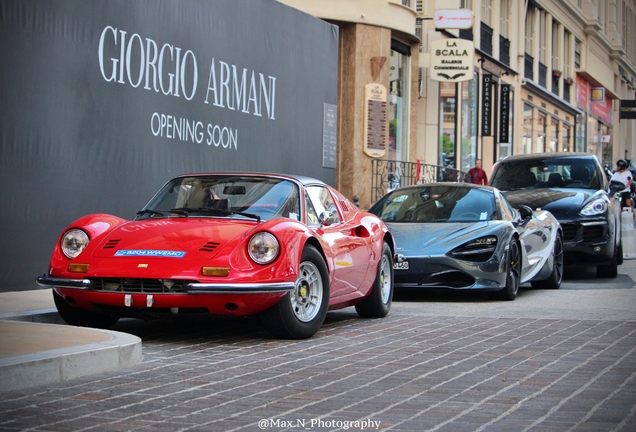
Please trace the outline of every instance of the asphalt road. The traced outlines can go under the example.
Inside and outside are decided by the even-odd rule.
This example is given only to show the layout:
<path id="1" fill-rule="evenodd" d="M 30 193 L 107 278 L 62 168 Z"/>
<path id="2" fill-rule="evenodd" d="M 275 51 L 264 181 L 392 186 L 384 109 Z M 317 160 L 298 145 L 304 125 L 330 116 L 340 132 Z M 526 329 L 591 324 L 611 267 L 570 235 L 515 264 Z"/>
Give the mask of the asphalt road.
<path id="1" fill-rule="evenodd" d="M 125 319 L 113 329 L 142 337 L 144 362 L 130 368 L 12 392 L 0 392 L 0 431 L 219 431 L 296 430 L 489 431 L 636 431 L 636 261 L 627 260 L 615 280 L 600 279 L 571 268 L 560 290 L 523 289 L 514 302 L 492 301 L 487 296 L 462 292 L 446 293 L 398 293 L 389 317 L 377 320 L 359 319 L 352 308 L 330 313 L 317 336 L 303 342 L 270 339 L 255 319 L 211 319 L 167 320 L 148 323 Z"/>

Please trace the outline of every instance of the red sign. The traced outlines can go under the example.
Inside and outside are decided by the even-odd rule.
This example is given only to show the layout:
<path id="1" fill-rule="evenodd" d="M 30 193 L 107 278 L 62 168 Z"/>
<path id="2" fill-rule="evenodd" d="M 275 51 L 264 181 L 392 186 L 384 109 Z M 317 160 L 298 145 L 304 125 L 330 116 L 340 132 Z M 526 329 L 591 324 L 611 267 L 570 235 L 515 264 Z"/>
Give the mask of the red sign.
<path id="1" fill-rule="evenodd" d="M 588 97 L 590 90 L 590 86 L 588 81 L 583 78 L 578 74 L 576 77 L 576 100 L 578 105 L 583 107 L 588 110 L 589 106 L 589 97 Z"/>
<path id="2" fill-rule="evenodd" d="M 599 117 L 606 122 L 611 123 L 612 121 L 612 99 L 606 97 L 603 102 L 591 102 L 591 112 Z"/>

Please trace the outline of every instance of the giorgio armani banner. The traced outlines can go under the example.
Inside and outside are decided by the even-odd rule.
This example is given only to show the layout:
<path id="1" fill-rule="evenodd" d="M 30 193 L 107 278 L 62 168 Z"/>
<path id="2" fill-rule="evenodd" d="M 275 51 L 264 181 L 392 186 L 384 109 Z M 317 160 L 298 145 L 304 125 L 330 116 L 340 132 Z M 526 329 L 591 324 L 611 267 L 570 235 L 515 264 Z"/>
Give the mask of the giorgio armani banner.
<path id="1" fill-rule="evenodd" d="M 58 0 L 54 1 L 0 0 L 0 176 L 1 180 L 0 239 L 4 259 L 0 261 L 0 290 L 34 288 L 33 277 L 45 272 L 54 242 L 67 224 L 82 214 L 105 212 L 130 219 L 169 178 L 182 173 L 219 170 L 280 172 L 313 176 L 334 184 L 335 169 L 322 167 L 324 106 L 337 104 L 338 28 L 273 0 L 134 0 Z"/>

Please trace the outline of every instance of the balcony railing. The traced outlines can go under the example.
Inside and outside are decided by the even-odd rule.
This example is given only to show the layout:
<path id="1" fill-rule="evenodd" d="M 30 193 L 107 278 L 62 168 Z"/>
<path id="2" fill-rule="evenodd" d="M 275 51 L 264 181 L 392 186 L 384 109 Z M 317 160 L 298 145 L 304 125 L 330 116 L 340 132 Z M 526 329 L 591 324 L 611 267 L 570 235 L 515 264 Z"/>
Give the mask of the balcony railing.
<path id="1" fill-rule="evenodd" d="M 388 192 L 399 187 L 427 183 L 432 183 L 445 181 L 458 182 L 470 182 L 470 178 L 467 173 L 453 168 L 441 166 L 409 162 L 374 159 L 372 162 L 371 199 L 373 203 L 377 201 Z"/>
<path id="2" fill-rule="evenodd" d="M 493 29 L 483 22 L 481 22 L 480 29 L 480 34 L 481 38 L 480 47 L 483 52 L 491 56 L 492 56 L 493 52 L 493 45 L 492 41 L 493 35 Z"/>
<path id="3" fill-rule="evenodd" d="M 504 64 L 508 66 L 510 66 L 510 40 L 500 35 L 500 39 L 499 37 L 500 43 L 499 45 L 500 49 L 499 60 Z"/>
<path id="4" fill-rule="evenodd" d="M 538 65 L 539 69 L 539 85 L 547 89 L 547 66 L 540 62 L 539 63 Z"/>
<path id="5" fill-rule="evenodd" d="M 533 69 L 534 59 L 530 54 L 526 53 L 525 52 L 524 61 L 524 74 L 525 78 L 534 81 L 534 71 Z"/>

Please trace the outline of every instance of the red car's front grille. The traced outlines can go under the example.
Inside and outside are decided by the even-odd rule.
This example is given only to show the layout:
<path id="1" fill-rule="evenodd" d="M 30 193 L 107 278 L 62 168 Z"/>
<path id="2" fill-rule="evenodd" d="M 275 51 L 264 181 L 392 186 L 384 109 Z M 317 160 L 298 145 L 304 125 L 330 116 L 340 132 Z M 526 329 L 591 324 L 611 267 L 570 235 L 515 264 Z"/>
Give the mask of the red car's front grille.
<path id="1" fill-rule="evenodd" d="M 185 280 L 155 279 L 131 278 L 89 278 L 94 284 L 95 291 L 109 292 L 130 293 L 144 293 L 148 294 L 169 293 L 184 293 L 186 285 L 197 281 Z"/>

